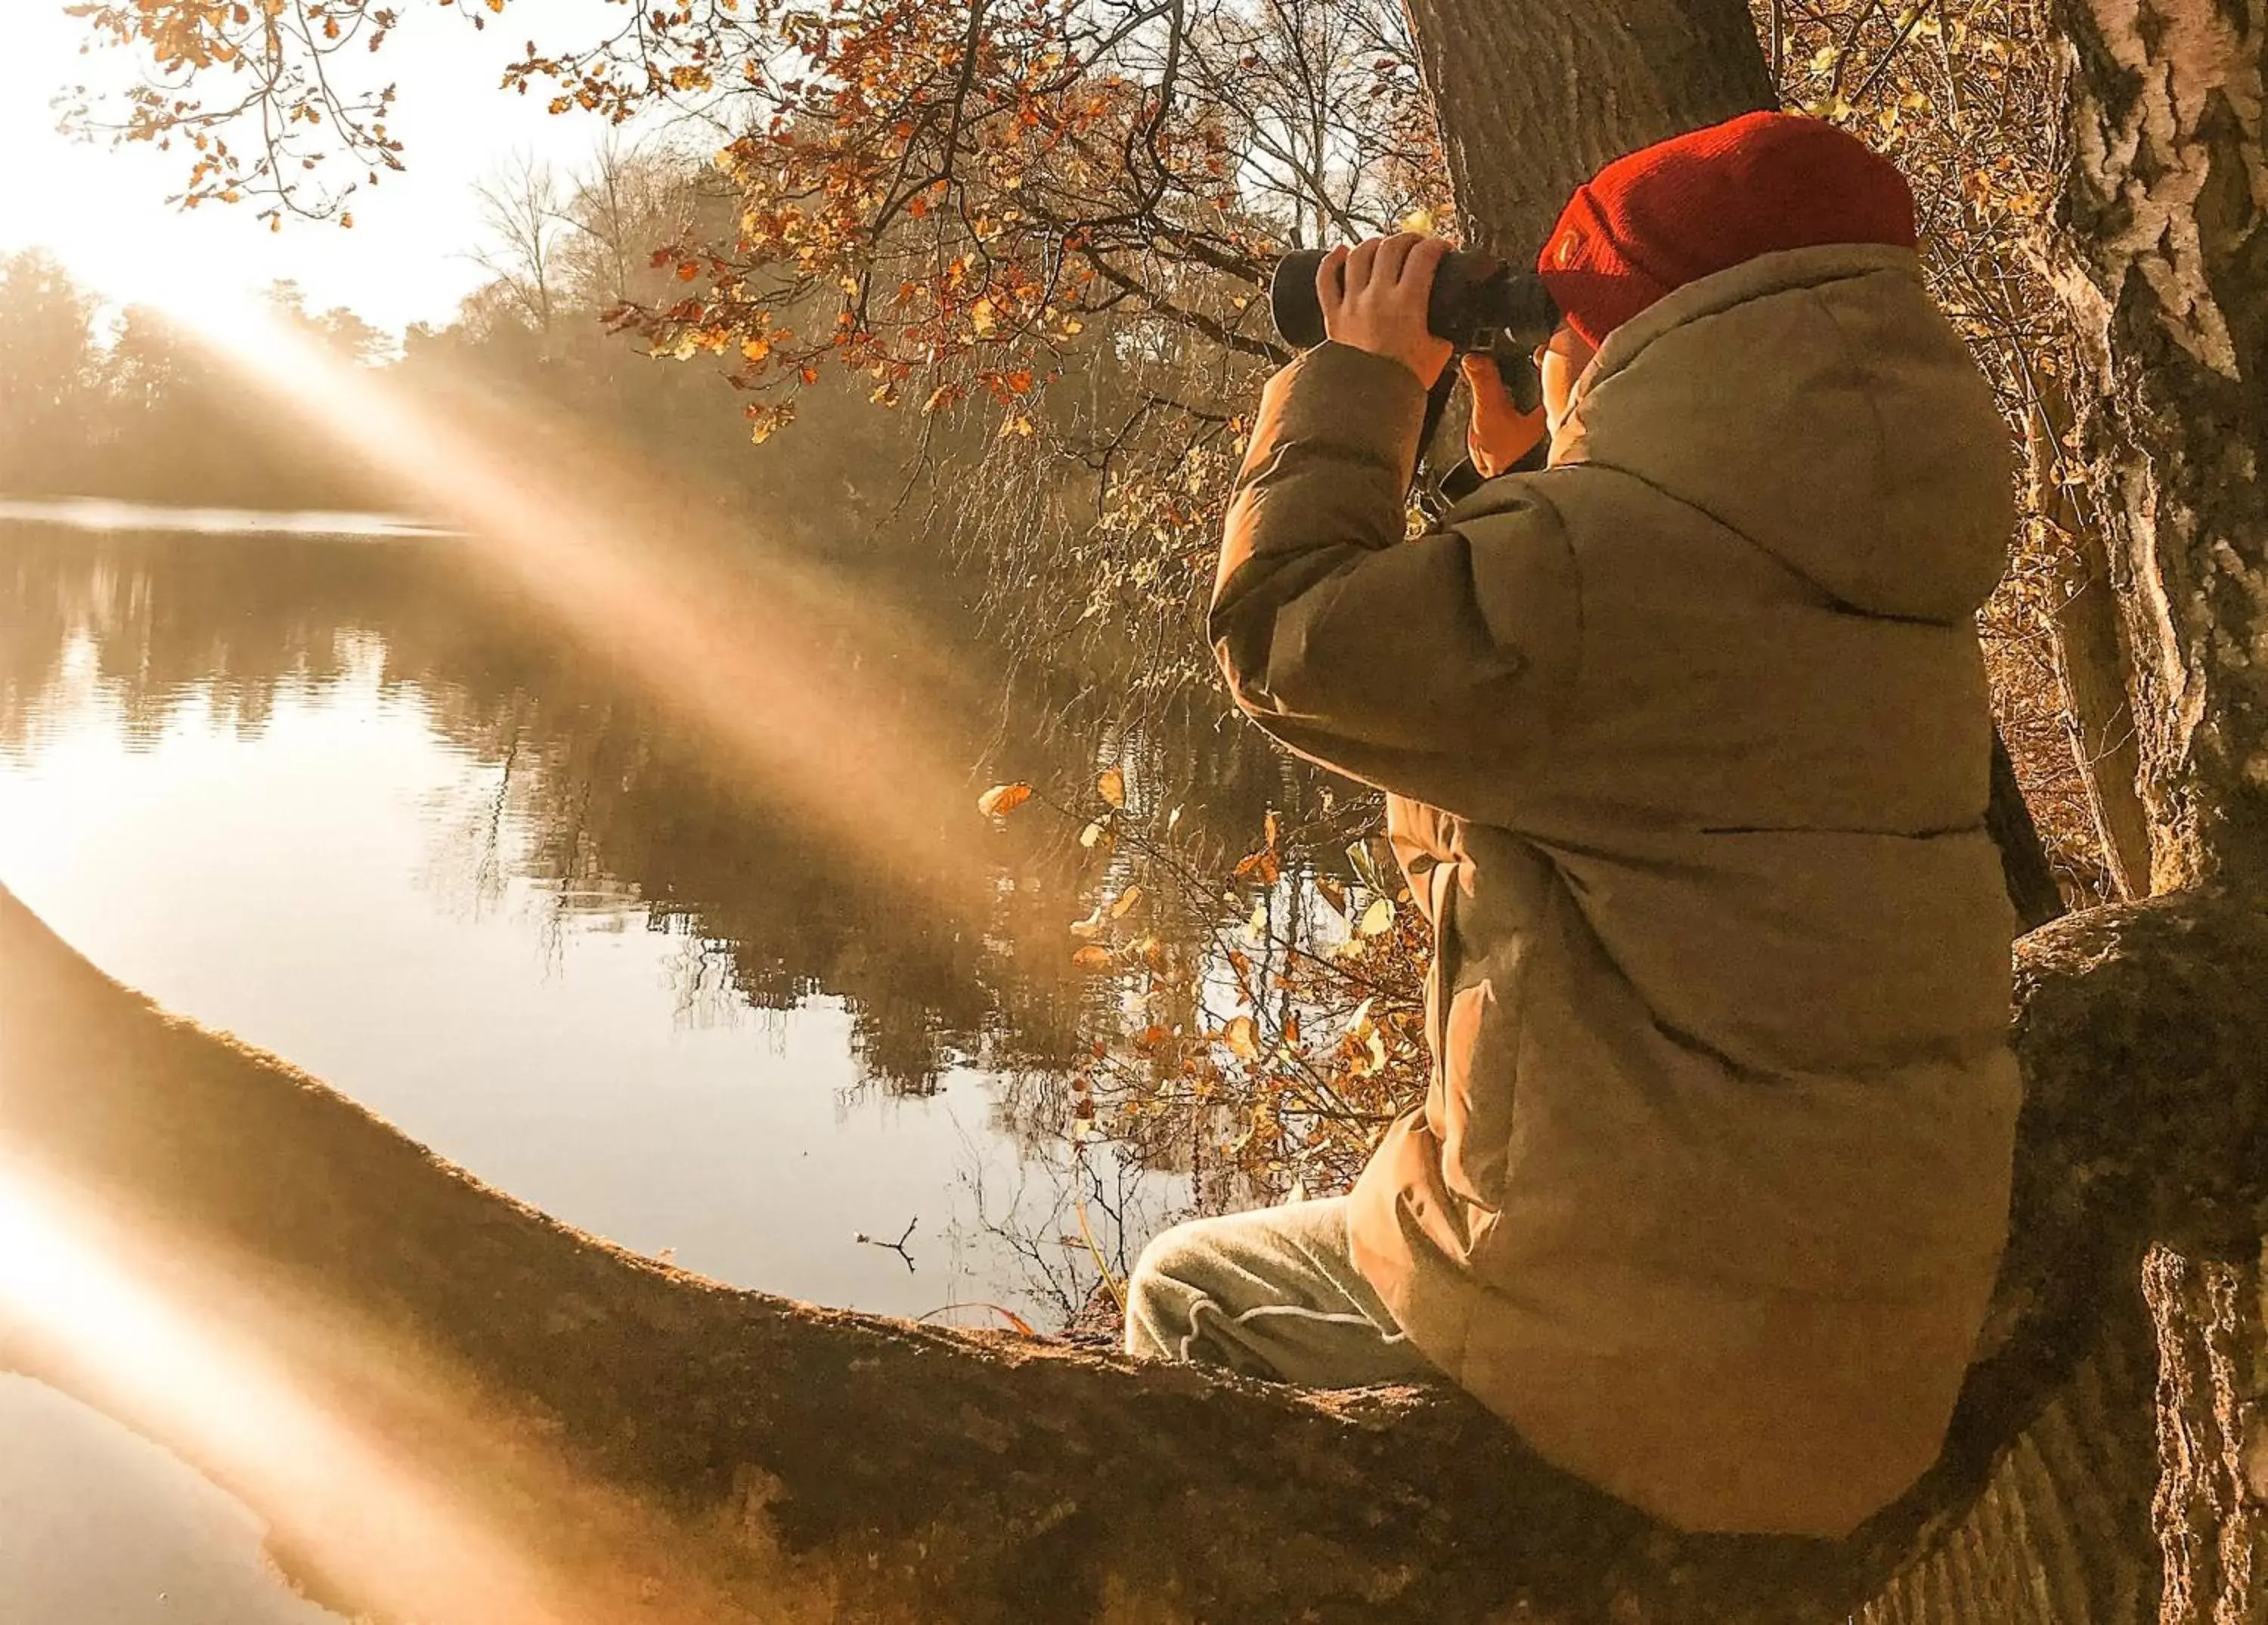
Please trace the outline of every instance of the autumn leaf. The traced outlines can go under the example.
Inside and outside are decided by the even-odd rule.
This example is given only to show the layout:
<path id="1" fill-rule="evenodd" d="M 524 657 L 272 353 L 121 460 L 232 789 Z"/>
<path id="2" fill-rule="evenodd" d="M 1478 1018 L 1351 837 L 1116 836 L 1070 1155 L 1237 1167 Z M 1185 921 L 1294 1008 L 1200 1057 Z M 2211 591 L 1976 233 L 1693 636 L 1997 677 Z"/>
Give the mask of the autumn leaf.
<path id="1" fill-rule="evenodd" d="M 1375 938 L 1391 928 L 1395 916 L 1395 906 L 1389 900 L 1381 897 L 1373 900 L 1365 909 L 1357 928 L 1362 936 Z"/>
<path id="2" fill-rule="evenodd" d="M 749 408 L 747 414 L 750 423 L 750 438 L 754 444 L 762 445 L 792 421 L 795 415 L 792 407 L 783 403 Z"/>
<path id="3" fill-rule="evenodd" d="M 1248 855 L 1236 864 L 1233 873 L 1240 878 L 1254 874 L 1263 885 L 1273 886 L 1280 876 L 1280 860 L 1272 849 L 1263 849 Z"/>
<path id="4" fill-rule="evenodd" d="M 1125 804 L 1125 782 L 1123 771 L 1116 767 L 1102 772 L 1097 781 L 1096 789 L 1101 798 L 1114 809 L 1123 809 Z"/>
<path id="5" fill-rule="evenodd" d="M 1034 789 L 1028 783 L 1018 782 L 996 785 L 979 797 L 977 806 L 980 812 L 988 816 L 1003 815 L 1014 810 L 1030 799 Z"/>
<path id="6" fill-rule="evenodd" d="M 1259 1054 L 1257 1025 L 1250 1016 L 1239 1016 L 1230 1021 L 1223 1031 L 1223 1041 L 1232 1053 L 1247 1062 L 1256 1060 Z"/>
<path id="7" fill-rule="evenodd" d="M 1110 915 L 1113 919 L 1123 917 L 1140 900 L 1142 893 L 1138 885 L 1129 885 L 1109 908 Z"/>
<path id="8" fill-rule="evenodd" d="M 1388 889 L 1381 865 L 1371 840 L 1351 842 L 1347 849 L 1347 855 L 1362 883 L 1373 893 L 1384 893 Z"/>
<path id="9" fill-rule="evenodd" d="M 1079 839 L 1081 847 L 1091 849 L 1107 842 L 1109 836 L 1108 827 L 1104 821 L 1099 820 L 1089 822 L 1081 831 Z"/>
<path id="10" fill-rule="evenodd" d="M 1093 969 L 1108 966 L 1113 956 L 1108 949 L 1101 945 L 1090 944 L 1078 949 L 1071 954 L 1071 963 L 1082 968 Z"/>

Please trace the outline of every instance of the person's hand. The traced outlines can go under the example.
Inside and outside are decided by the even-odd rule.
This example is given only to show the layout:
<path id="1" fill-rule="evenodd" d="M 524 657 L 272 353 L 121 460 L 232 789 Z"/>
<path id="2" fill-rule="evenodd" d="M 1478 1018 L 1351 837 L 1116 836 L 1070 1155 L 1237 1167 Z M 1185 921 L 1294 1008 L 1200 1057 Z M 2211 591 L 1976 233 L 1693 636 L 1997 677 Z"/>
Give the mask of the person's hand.
<path id="1" fill-rule="evenodd" d="M 1449 248 L 1447 241 L 1411 232 L 1333 248 L 1317 268 L 1317 291 L 1327 334 L 1330 340 L 1401 362 L 1430 390 L 1452 355 L 1453 346 L 1427 329 L 1427 306 L 1437 267 Z"/>
<path id="2" fill-rule="evenodd" d="M 1462 358 L 1462 372 L 1473 397 L 1467 434 L 1468 452 L 1476 470 L 1484 478 L 1492 478 L 1520 462 L 1544 437 L 1548 429 L 1547 411 L 1541 406 L 1530 413 L 1522 413 L 1513 401 L 1495 361 L 1483 354 L 1469 353 Z"/>

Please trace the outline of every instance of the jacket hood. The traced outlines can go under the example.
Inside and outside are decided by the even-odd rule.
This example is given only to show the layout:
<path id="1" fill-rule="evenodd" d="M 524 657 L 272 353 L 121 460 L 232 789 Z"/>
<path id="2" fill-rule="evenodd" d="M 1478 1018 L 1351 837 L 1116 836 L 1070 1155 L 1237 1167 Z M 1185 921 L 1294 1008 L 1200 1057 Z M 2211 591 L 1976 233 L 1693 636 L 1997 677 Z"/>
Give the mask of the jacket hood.
<path id="1" fill-rule="evenodd" d="M 1868 614 L 1954 624 L 1975 614 L 2003 573 L 2014 512 L 2007 434 L 1984 377 L 1924 289 L 1918 256 L 1901 247 L 1855 244 L 1800 249 L 1762 256 L 1677 290 L 1610 335 L 1580 381 L 1552 446 L 1552 464 L 1591 463 L 1627 472 L 1729 526 L 1848 607 Z"/>

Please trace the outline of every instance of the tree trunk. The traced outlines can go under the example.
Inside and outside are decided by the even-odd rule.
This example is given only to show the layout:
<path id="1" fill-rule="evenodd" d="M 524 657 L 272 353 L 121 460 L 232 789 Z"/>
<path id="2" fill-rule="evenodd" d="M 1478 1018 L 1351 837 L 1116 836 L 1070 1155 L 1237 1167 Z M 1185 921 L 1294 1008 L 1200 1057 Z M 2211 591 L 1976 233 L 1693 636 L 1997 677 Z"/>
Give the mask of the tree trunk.
<path id="1" fill-rule="evenodd" d="M 2043 379 L 2040 402 L 2027 424 L 2035 506 L 2058 539 L 2058 602 L 2051 622 L 2074 761 L 2081 779 L 2104 862 L 2118 896 L 2129 901 L 2150 894 L 2151 886 L 2149 820 L 2141 797 L 2139 743 L 2125 676 L 2133 667 L 2126 651 L 2101 525 L 2075 489 L 2064 459 L 2073 418 L 2066 379 Z"/>
<path id="2" fill-rule="evenodd" d="M 2064 915 L 2066 908 L 2044 845 L 2024 796 L 2012 757 L 1996 727 L 1992 735 L 1985 827 L 2000 856 L 2004 886 L 2014 910 L 2019 933 L 2027 933 Z"/>
<path id="3" fill-rule="evenodd" d="M 2268 7 L 2260 0 L 2058 0 L 2058 13 L 2072 44 L 2073 158 L 2059 216 L 2060 282 L 2098 365 L 2102 402 L 2090 424 L 2089 450 L 2134 660 L 2142 782 L 2154 827 L 2154 884 L 2160 891 L 2227 872 L 2257 884 L 2268 866 L 2268 492 L 2258 466 L 2268 423 L 2268 161 L 2263 147 L 2264 61 L 2268 59 Z"/>
<path id="4" fill-rule="evenodd" d="M 1849 1543 L 1678 1538 L 1542 1465 L 1462 1397 L 1406 1390 L 1328 1396 L 796 1305 L 718 1285 L 619 1252 L 491 1192 L 287 1065 L 165 1017 L 94 972 L 3 893 L 0 901 L 0 1361 L 78 1395 L 188 1458 L 269 1518 L 285 1567 L 322 1599 L 424 1621 L 2140 1621 L 2157 1614 L 2161 1547 L 2188 1555 L 2187 1587 L 2165 1621 L 2224 1621 L 2256 1525 L 2232 1512 L 2257 1435 L 2232 1342 L 2246 1313 L 2268 1171 L 2268 1003 L 2245 997 L 2268 944 L 2258 911 L 2197 894 L 2067 919 L 2027 941 L 2019 1044 L 2030 1077 L 2014 1245 L 1992 1336 L 1938 1469 Z M 2150 1276 L 2153 1299 L 2198 1287 L 2211 1300 L 2164 1434 L 2153 1432 L 2153 1333 L 2139 1284 L 2149 1239 L 2219 1262 Z M 2159 1449 L 2179 1452 L 2197 1488 L 2151 1504 Z"/>
<path id="5" fill-rule="evenodd" d="M 1525 0 L 1405 0 L 1423 74 L 1444 129 L 1453 184 L 1468 242 L 1515 261 L 1533 261 L 1558 212 L 1576 187 L 1615 158 L 1668 136 L 1775 104 L 1775 92 L 1745 0 L 1617 0 L 1609 5 L 1563 5 Z"/>
<path id="6" fill-rule="evenodd" d="M 2264 152 L 2264 68 L 2268 68 L 2268 7 L 2260 0 L 2057 0 L 2070 48 L 2071 162 L 2058 216 L 2058 282 L 2096 365 L 2100 399 L 2084 428 L 2108 568 L 2123 616 L 2155 889 L 2216 882 L 2257 905 L 2268 873 L 2268 501 L 2257 477 L 2268 412 L 2268 152 Z M 2233 1621 L 2268 1619 L 2262 1507 L 2268 1502 L 2268 1429 L 2261 1419 L 2268 1364 L 2258 1240 L 2230 1235 L 2217 1247 L 2154 1254 L 2145 1273 L 2159 1357 L 2159 1482 L 2154 1508 L 2167 1614 Z M 2268 960 L 2252 956 L 2232 964 L 2230 998 L 2260 1004 Z M 2214 1108 L 2208 1097 L 2168 1099 L 2176 1113 Z"/>

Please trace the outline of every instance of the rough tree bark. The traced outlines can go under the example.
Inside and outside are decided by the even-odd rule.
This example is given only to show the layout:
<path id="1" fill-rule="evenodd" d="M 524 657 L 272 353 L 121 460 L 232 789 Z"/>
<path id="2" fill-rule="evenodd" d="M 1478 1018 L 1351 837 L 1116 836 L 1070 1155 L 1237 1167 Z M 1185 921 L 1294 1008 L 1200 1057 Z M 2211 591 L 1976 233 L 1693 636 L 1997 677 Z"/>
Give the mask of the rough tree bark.
<path id="1" fill-rule="evenodd" d="M 1602 5 L 1559 5 L 1528 0 L 1405 0 L 1422 70 L 1444 130 L 1454 191 L 1469 241 L 1515 261 L 1532 261 L 1572 188 L 1613 158 L 1662 138 L 1777 103 L 1745 0 L 1619 0 Z"/>
<path id="2" fill-rule="evenodd" d="M 2095 351 L 2102 399 L 2090 421 L 2094 473 L 2134 657 L 2143 785 L 2154 827 L 2154 883 L 2161 891 L 2225 872 L 2257 883 L 2268 866 L 2268 495 L 2258 464 L 2268 426 L 2268 156 L 2263 156 L 2264 54 L 2268 54 L 2268 3 L 2248 0 L 2060 0 L 2057 11 L 2072 46 L 2073 159 L 2060 215 L 2061 286 Z"/>
<path id="3" fill-rule="evenodd" d="M 2268 418 L 2268 163 L 2263 129 L 2268 9 L 2262 0 L 2058 0 L 2056 14 L 2068 40 L 2073 156 L 2058 213 L 2059 283 L 2095 359 L 2100 395 L 2084 421 L 2096 511 L 2105 518 L 2109 574 L 2123 612 L 2155 889 L 2216 883 L 2258 908 L 2268 878 L 2268 500 L 2257 476 Z M 2261 1237 L 2239 1231 L 2210 1243 L 2154 1254 L 2145 1277 L 2158 1349 L 2161 1479 L 2153 1511 L 2169 1613 L 2248 1621 L 2268 1617 L 2263 1504 L 2268 1491 L 2268 1328 L 2263 1322 Z M 2230 996 L 2259 1002 L 2267 966 L 2253 963 Z M 2210 1101 L 2168 1102 L 2169 1107 L 2211 1110 Z"/>

